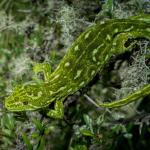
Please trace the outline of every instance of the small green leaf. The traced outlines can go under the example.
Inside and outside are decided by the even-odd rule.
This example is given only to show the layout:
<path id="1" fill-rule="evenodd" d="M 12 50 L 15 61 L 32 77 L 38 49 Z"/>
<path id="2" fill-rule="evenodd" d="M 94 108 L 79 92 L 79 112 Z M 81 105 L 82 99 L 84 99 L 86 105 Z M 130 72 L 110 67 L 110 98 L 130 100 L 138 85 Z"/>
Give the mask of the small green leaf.
<path id="1" fill-rule="evenodd" d="M 39 150 L 45 150 L 45 139 L 42 137 L 41 136 L 40 143 L 40 144 L 38 148 L 36 149 Z"/>
<path id="2" fill-rule="evenodd" d="M 5 114 L 2 119 L 2 125 L 11 130 L 14 128 L 15 124 L 15 120 L 12 115 L 8 114 Z"/>
<path id="3" fill-rule="evenodd" d="M 93 131 L 92 120 L 88 115 L 84 114 L 83 117 L 87 127 L 91 130 L 92 133 Z"/>
<path id="4" fill-rule="evenodd" d="M 83 117 L 86 124 L 87 125 L 89 126 L 92 122 L 91 118 L 87 115 L 85 114 L 84 113 Z"/>
<path id="5" fill-rule="evenodd" d="M 117 133 L 115 134 L 123 133 L 127 133 L 127 130 L 125 126 L 120 124 L 116 124 L 118 125 L 115 125 L 111 128 L 113 132 Z"/>
<path id="6" fill-rule="evenodd" d="M 30 141 L 25 133 L 22 133 L 22 137 L 24 142 L 26 145 L 28 149 L 29 150 L 33 150 L 33 147 L 31 143 L 30 142 Z"/>
<path id="7" fill-rule="evenodd" d="M 10 129 L 2 129 L 2 132 L 7 136 L 11 137 L 12 135 L 12 133 Z"/>
<path id="8" fill-rule="evenodd" d="M 81 133 L 86 136 L 95 137 L 95 136 L 91 131 L 86 129 L 84 129 L 80 130 Z"/>
<path id="9" fill-rule="evenodd" d="M 33 118 L 33 120 L 32 120 L 36 127 L 40 132 L 43 132 L 44 129 L 42 123 L 40 121 Z"/>
<path id="10" fill-rule="evenodd" d="M 87 150 L 87 149 L 86 145 L 76 145 L 75 147 L 71 147 L 70 150 Z"/>
<path id="11" fill-rule="evenodd" d="M 96 122 L 97 125 L 101 125 L 104 121 L 104 114 L 100 115 L 97 119 Z"/>
<path id="12" fill-rule="evenodd" d="M 125 133 L 124 136 L 125 138 L 130 139 L 134 136 L 130 133 Z"/>

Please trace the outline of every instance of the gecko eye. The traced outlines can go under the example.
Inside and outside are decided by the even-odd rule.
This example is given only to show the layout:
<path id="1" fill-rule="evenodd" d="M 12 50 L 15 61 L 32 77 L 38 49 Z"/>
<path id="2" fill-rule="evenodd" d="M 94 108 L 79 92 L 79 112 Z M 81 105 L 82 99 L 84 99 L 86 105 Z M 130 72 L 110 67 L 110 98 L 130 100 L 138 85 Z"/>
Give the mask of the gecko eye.
<path id="1" fill-rule="evenodd" d="M 124 44 L 125 48 L 127 48 L 132 44 L 134 44 L 134 42 L 133 38 L 129 38 L 128 40 L 127 38 L 127 42 L 126 40 Z"/>
<path id="2" fill-rule="evenodd" d="M 31 92 L 27 92 L 27 96 L 31 96 L 29 97 L 34 96 L 37 96 L 33 94 L 35 93 Z"/>
<path id="3" fill-rule="evenodd" d="M 28 105 L 28 101 L 24 101 L 23 104 L 24 105 Z"/>
<path id="4" fill-rule="evenodd" d="M 28 96 L 32 96 L 37 97 L 38 96 L 36 92 L 28 91 L 26 92 Z"/>

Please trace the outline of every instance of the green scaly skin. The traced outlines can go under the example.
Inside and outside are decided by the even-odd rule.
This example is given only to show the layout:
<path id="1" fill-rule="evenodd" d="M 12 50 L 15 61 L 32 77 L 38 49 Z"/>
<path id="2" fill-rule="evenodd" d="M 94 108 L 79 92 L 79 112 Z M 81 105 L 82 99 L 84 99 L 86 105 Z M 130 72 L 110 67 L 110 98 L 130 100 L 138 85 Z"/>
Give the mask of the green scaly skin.
<path id="1" fill-rule="evenodd" d="M 150 15 L 140 15 L 142 16 L 137 16 L 126 19 L 118 19 L 110 20 L 94 25 L 90 27 L 78 37 L 69 49 L 64 57 L 54 72 L 51 73 L 51 68 L 47 63 L 39 64 L 35 64 L 33 69 L 36 74 L 41 71 L 43 71 L 45 77 L 44 81 L 38 82 L 33 81 L 20 85 L 16 86 L 11 95 L 5 99 L 5 106 L 8 110 L 13 111 L 20 111 L 35 110 L 47 107 L 47 106 L 53 102 L 55 102 L 55 106 L 54 110 L 50 110 L 47 115 L 51 117 L 58 118 L 62 118 L 64 113 L 63 106 L 63 102 L 66 97 L 72 94 L 84 87 L 93 79 L 97 72 L 102 71 L 103 66 L 108 62 L 111 56 L 116 56 L 130 50 L 134 43 L 127 47 L 124 45 L 128 39 L 143 38 L 150 40 Z M 150 94 L 150 85 L 146 85 L 137 91 L 121 100 L 109 103 L 98 103 L 99 106 L 108 107 L 110 108 L 125 105 L 140 98 Z"/>

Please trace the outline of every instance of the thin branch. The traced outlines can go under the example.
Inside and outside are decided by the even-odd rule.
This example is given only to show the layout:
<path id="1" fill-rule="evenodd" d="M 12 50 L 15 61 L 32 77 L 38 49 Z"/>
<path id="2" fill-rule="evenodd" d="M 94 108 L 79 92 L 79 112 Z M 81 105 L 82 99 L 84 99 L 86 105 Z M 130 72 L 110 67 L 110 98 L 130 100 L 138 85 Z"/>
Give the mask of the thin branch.
<path id="1" fill-rule="evenodd" d="M 105 110 L 105 108 L 101 107 L 91 98 L 86 94 L 82 95 L 91 103 L 95 105 L 93 106 L 95 106 L 101 110 Z"/>

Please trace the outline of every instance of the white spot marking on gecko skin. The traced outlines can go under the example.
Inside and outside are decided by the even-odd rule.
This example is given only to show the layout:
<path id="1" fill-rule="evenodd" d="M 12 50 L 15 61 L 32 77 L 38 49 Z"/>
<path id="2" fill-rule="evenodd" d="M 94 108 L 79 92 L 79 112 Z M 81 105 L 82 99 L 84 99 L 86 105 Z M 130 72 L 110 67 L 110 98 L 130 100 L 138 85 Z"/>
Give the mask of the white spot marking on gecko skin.
<path id="1" fill-rule="evenodd" d="M 41 97 L 42 96 L 42 92 L 40 90 L 38 93 L 38 97 Z"/>
<path id="2" fill-rule="evenodd" d="M 58 65 L 57 68 L 58 70 L 60 67 L 60 65 Z"/>
<path id="3" fill-rule="evenodd" d="M 61 87 L 55 92 L 53 93 L 57 93 L 67 88 L 66 87 L 66 86 L 62 87 Z"/>
<path id="4" fill-rule="evenodd" d="M 115 46 L 118 44 L 115 42 L 114 41 L 112 45 Z"/>
<path id="5" fill-rule="evenodd" d="M 96 58 L 95 55 L 98 51 L 101 45 L 97 48 L 95 49 L 94 49 L 92 53 L 93 57 L 92 58 L 94 62 L 96 62 Z"/>
<path id="6" fill-rule="evenodd" d="M 23 107 L 23 103 L 21 102 L 16 102 L 13 104 L 18 105 L 22 105 Z"/>
<path id="7" fill-rule="evenodd" d="M 87 32 L 84 38 L 87 39 L 89 36 L 91 32 L 90 30 L 88 33 Z"/>
<path id="8" fill-rule="evenodd" d="M 35 108 L 36 109 L 40 107 L 30 104 L 27 105 L 31 107 L 31 108 Z"/>
<path id="9" fill-rule="evenodd" d="M 65 86 L 63 87 L 62 87 L 57 91 L 61 91 L 65 89 L 67 87 Z"/>
<path id="10" fill-rule="evenodd" d="M 68 76 L 64 76 L 64 79 L 68 78 L 66 77 Z"/>
<path id="11" fill-rule="evenodd" d="M 107 56 L 106 54 L 105 61 L 107 61 L 109 57 L 108 54 Z"/>
<path id="12" fill-rule="evenodd" d="M 75 46 L 74 50 L 77 51 L 79 50 L 79 46 L 77 46 L 79 45 Z"/>
<path id="13" fill-rule="evenodd" d="M 80 87 L 84 85 L 85 82 L 83 80 L 79 85 Z"/>
<path id="14" fill-rule="evenodd" d="M 133 29 L 134 27 L 135 26 L 131 26 L 131 27 L 125 30 L 123 30 L 127 32 Z"/>
<path id="15" fill-rule="evenodd" d="M 79 77 L 80 77 L 82 70 L 78 70 L 76 76 L 73 78 L 76 79 Z"/>
<path id="16" fill-rule="evenodd" d="M 92 76 L 95 74 L 95 70 L 94 69 L 91 73 L 91 77 Z"/>
<path id="17" fill-rule="evenodd" d="M 50 95 L 54 93 L 53 91 L 49 91 L 49 93 Z"/>
<path id="18" fill-rule="evenodd" d="M 58 74 L 53 78 L 56 79 L 61 75 Z"/>
<path id="19" fill-rule="evenodd" d="M 66 67 L 70 66 L 70 63 L 69 62 L 65 63 L 64 67 L 65 66 Z"/>
<path id="20" fill-rule="evenodd" d="M 100 23 L 101 25 L 105 23 L 105 21 L 101 21 Z"/>
<path id="21" fill-rule="evenodd" d="M 106 39 L 110 41 L 111 40 L 111 36 L 108 34 L 107 33 Z"/>
<path id="22" fill-rule="evenodd" d="M 100 65 L 100 62 L 98 62 L 97 65 Z"/>
<path id="23" fill-rule="evenodd" d="M 55 100 L 55 98 L 51 98 L 53 99 L 49 99 L 47 102 L 46 100 L 46 104 L 49 104 Z"/>
<path id="24" fill-rule="evenodd" d="M 102 44 L 98 46 L 98 49 L 102 47 L 103 45 L 104 47 L 104 43 L 102 43 Z"/>
<path id="25" fill-rule="evenodd" d="M 117 27 L 114 31 L 114 33 L 117 33 L 119 31 Z"/>
<path id="26" fill-rule="evenodd" d="M 72 90 L 72 88 L 71 88 L 66 92 L 71 92 Z"/>
<path id="27" fill-rule="evenodd" d="M 93 55 L 95 55 L 98 51 L 98 49 L 94 49 L 93 51 Z"/>
<path id="28" fill-rule="evenodd" d="M 96 57 L 94 55 L 92 58 L 95 63 L 96 61 Z"/>

